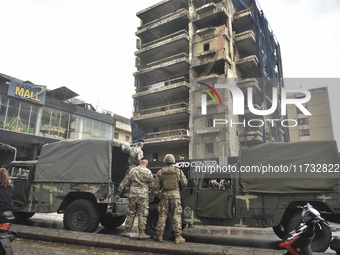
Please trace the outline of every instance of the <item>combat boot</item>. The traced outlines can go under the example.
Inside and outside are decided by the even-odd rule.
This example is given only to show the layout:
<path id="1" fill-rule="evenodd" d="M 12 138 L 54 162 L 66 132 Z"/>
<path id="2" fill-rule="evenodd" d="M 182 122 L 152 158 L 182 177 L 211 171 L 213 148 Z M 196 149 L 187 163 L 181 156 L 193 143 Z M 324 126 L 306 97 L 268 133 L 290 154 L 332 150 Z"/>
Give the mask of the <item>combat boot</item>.
<path id="1" fill-rule="evenodd" d="M 150 239 L 150 236 L 149 236 L 145 234 L 145 230 L 143 229 L 139 229 L 139 235 L 138 239 L 142 240 L 146 239 Z"/>
<path id="2" fill-rule="evenodd" d="M 130 234 L 131 228 L 126 228 L 125 231 L 120 235 L 124 237 L 130 238 Z"/>
<path id="3" fill-rule="evenodd" d="M 163 237 L 161 236 L 155 235 L 154 238 L 155 241 L 159 242 L 163 242 Z"/>
<path id="4" fill-rule="evenodd" d="M 181 236 L 176 236 L 174 242 L 177 244 L 184 243 L 185 241 L 185 239 Z"/>

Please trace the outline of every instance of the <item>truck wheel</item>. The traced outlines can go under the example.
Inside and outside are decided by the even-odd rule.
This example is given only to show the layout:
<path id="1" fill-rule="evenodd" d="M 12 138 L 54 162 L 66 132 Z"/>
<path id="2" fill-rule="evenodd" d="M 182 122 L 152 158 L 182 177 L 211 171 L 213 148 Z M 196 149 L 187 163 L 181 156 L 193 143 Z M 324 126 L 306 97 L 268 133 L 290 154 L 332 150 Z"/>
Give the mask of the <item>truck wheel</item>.
<path id="1" fill-rule="evenodd" d="M 32 217 L 32 215 L 33 217 L 35 213 L 31 212 L 14 212 L 15 219 L 16 218 L 20 220 L 26 220 Z"/>
<path id="2" fill-rule="evenodd" d="M 284 228 L 282 224 L 280 224 L 274 227 L 273 228 L 274 233 L 281 239 L 283 239 L 285 237 L 285 233 Z"/>
<path id="3" fill-rule="evenodd" d="M 322 224 L 317 224 L 315 227 L 315 236 L 312 242 L 311 247 L 313 252 L 322 252 L 326 251 L 328 247 L 331 240 L 331 229 L 325 225 L 321 223 Z M 285 229 L 285 234 L 287 234 L 296 228 L 302 221 L 302 219 L 301 212 L 298 212 L 288 219 L 287 226 Z"/>
<path id="4" fill-rule="evenodd" d="M 122 225 L 124 222 L 126 218 L 126 216 L 114 217 L 111 216 L 113 215 L 107 215 L 105 214 L 101 216 L 100 222 L 103 227 L 111 229 L 112 228 L 116 228 Z"/>
<path id="5" fill-rule="evenodd" d="M 156 229 L 158 218 L 158 204 L 151 204 L 149 208 L 149 215 L 147 219 L 146 229 L 146 233 L 152 237 L 156 235 Z M 172 238 L 173 234 L 172 227 L 172 223 L 171 216 L 170 216 L 167 218 L 165 230 L 164 232 L 163 239 L 168 239 Z"/>
<path id="6" fill-rule="evenodd" d="M 88 200 L 84 199 L 79 199 L 70 203 L 67 207 L 64 214 L 64 225 L 65 229 L 70 230 L 84 232 L 94 232 L 98 226 L 99 222 L 99 216 L 98 212 L 93 203 Z"/>

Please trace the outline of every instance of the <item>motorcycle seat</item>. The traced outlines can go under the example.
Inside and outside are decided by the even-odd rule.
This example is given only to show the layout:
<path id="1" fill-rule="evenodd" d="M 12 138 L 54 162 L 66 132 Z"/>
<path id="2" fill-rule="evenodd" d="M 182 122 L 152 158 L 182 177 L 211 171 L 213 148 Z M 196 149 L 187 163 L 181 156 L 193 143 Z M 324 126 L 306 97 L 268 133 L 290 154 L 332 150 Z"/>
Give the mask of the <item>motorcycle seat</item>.
<path id="1" fill-rule="evenodd" d="M 0 219 L 3 219 L 13 217 L 13 213 L 10 211 L 5 211 L 0 214 Z"/>

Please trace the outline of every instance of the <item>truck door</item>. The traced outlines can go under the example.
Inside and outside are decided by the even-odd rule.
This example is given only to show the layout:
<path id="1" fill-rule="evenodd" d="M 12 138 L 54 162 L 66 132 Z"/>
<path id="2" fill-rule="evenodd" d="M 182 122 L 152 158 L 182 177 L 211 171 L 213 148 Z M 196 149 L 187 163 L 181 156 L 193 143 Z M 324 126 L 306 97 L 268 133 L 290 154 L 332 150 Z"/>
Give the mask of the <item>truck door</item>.
<path id="1" fill-rule="evenodd" d="M 14 186 L 13 202 L 16 208 L 20 208 L 25 207 L 28 203 L 29 199 L 30 185 L 30 180 L 32 180 L 33 166 L 31 165 L 24 165 L 26 166 L 20 165 L 12 165 L 10 174 L 11 176 L 11 180 Z"/>
<path id="2" fill-rule="evenodd" d="M 234 195 L 233 192 L 233 188 L 234 184 L 230 175 L 223 178 L 214 178 L 211 174 L 207 174 L 199 185 L 197 192 L 197 214 L 201 217 L 214 218 L 229 219 L 233 219 L 233 199 Z"/>

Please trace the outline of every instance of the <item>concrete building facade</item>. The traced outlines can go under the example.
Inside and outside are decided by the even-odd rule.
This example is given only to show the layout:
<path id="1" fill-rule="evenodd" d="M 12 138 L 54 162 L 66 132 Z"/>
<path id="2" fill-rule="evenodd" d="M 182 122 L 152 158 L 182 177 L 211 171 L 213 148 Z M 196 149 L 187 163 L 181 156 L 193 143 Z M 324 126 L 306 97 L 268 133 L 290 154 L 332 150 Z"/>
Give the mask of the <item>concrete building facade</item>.
<path id="1" fill-rule="evenodd" d="M 116 120 L 116 123 L 114 133 L 114 139 L 115 139 L 122 143 L 128 144 L 130 143 L 132 138 L 131 129 L 131 124 L 130 119 L 124 117 L 116 114 L 115 116 Z"/>
<path id="2" fill-rule="evenodd" d="M 244 114 L 234 114 L 233 108 L 235 95 L 229 89 L 219 88 L 214 89 L 216 84 L 228 84 L 233 86 L 245 95 L 244 101 L 247 102 L 248 87 L 252 89 L 253 108 L 263 110 L 271 108 L 273 93 L 279 94 L 283 85 L 280 47 L 258 3 L 254 0 L 165 0 L 137 13 L 141 23 L 136 33 L 137 41 L 135 82 L 136 92 L 133 96 L 135 107 L 133 117 L 139 128 L 148 134 L 144 148 L 145 154 L 154 161 L 162 160 L 167 153 L 171 153 L 179 160 L 237 156 L 240 146 L 249 146 L 269 141 L 289 141 L 288 133 L 279 125 L 280 121 L 275 121 L 269 126 L 267 119 L 282 119 L 279 105 L 271 115 L 257 116 L 244 104 Z M 227 120 L 229 125 L 215 125 L 217 119 Z M 254 124 L 248 125 L 249 120 Z M 238 123 L 233 126 L 229 123 Z"/>
<path id="3" fill-rule="evenodd" d="M 330 140 L 334 140 L 334 137 L 329 98 L 328 91 L 328 87 L 319 87 L 321 88 L 310 89 L 311 94 L 311 98 L 308 103 L 303 104 L 306 109 L 311 112 L 312 116 L 307 116 L 303 114 L 300 110 L 293 105 L 288 105 L 287 109 L 289 118 L 292 119 L 297 120 L 297 126 L 289 128 L 291 142 L 300 141 L 315 141 Z M 294 98 L 305 97 L 302 95 L 296 93 Z"/>

